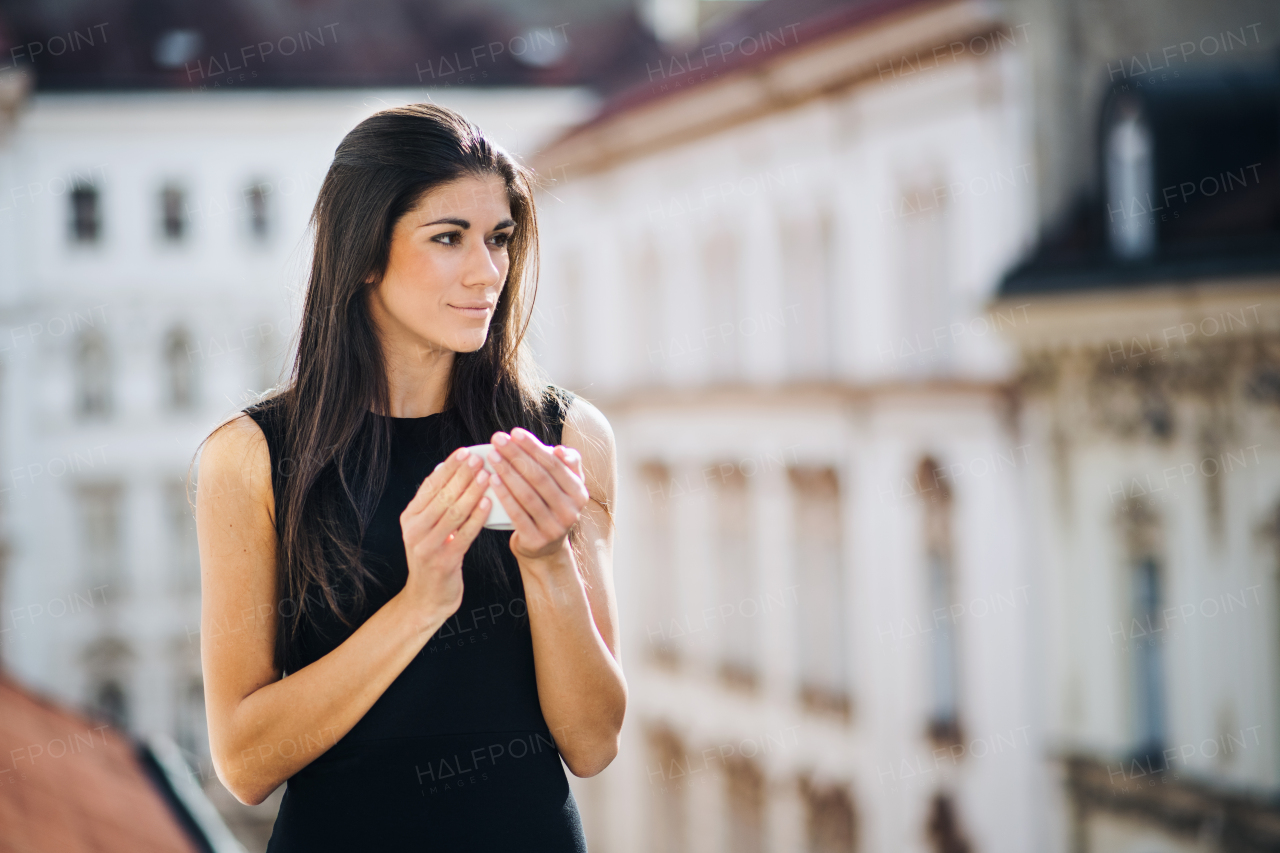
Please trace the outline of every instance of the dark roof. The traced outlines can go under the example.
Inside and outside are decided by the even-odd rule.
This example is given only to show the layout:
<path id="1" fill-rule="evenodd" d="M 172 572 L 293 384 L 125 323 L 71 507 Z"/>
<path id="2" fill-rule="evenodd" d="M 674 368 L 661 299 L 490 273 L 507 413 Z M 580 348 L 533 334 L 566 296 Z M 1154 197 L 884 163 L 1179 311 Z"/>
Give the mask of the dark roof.
<path id="1" fill-rule="evenodd" d="M 0 0 L 0 70 L 16 62 L 35 73 L 37 90 L 50 91 L 399 86 L 449 87 L 588 85 L 610 92 L 645 72 L 641 57 L 655 42 L 628 0 L 279 0 L 229 0 L 217 3 L 191 3 L 180 0 L 65 0 L 59 3 Z"/>
<path id="2" fill-rule="evenodd" d="M 127 853 L 141 850 L 201 853 L 209 849 L 201 837 L 190 835 L 190 820 L 171 805 L 169 788 L 159 783 L 143 749 L 114 728 L 61 707 L 21 686 L 0 670 L 0 848 L 7 850 L 55 850 L 61 853 Z"/>
<path id="3" fill-rule="evenodd" d="M 1131 79 L 1109 87 L 1100 106 L 1101 128 L 1121 109 L 1137 113 L 1149 128 L 1153 144 L 1153 197 L 1123 212 L 1107 202 L 1102 172 L 1105 159 L 1100 132 L 1096 145 L 1098 170 L 1092 191 L 1078 199 L 1068 214 L 1044 233 L 1034 251 L 1006 275 L 999 291 L 1004 295 L 1137 287 L 1146 285 L 1280 273 L 1280 64 L 1260 66 L 1223 66 L 1184 71 L 1175 79 L 1145 85 Z M 1117 257 L 1110 248 L 1108 229 L 1131 214 L 1155 222 L 1155 251 L 1145 258 L 1128 260 Z"/>

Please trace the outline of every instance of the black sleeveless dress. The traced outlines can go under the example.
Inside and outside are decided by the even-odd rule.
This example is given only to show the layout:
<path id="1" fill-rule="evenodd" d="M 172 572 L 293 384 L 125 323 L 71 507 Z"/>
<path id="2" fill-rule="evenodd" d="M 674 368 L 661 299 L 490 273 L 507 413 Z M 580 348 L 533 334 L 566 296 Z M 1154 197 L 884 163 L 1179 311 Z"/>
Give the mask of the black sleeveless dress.
<path id="1" fill-rule="evenodd" d="M 267 853 L 302 851 L 587 851 L 579 813 L 554 741 L 539 706 L 530 629 L 518 566 L 507 545 L 510 533 L 485 530 L 480 536 L 496 537 L 511 591 L 503 592 L 480 576 L 474 543 L 463 564 L 464 596 L 459 608 L 347 734 L 288 780 Z M 408 576 L 399 516 L 425 477 L 463 442 L 452 410 L 420 418 L 390 418 L 392 443 L 386 487 L 363 540 L 364 563 L 377 573 L 383 589 L 373 589 L 361 623 L 401 589 Z M 338 647 L 353 631 L 333 617 L 314 630 L 305 630 L 289 652 L 298 670 Z M 277 407 L 269 401 L 245 410 L 262 428 L 271 452 L 276 489 L 285 466 Z M 570 392 L 554 389 L 563 405 L 552 438 L 558 444 Z"/>

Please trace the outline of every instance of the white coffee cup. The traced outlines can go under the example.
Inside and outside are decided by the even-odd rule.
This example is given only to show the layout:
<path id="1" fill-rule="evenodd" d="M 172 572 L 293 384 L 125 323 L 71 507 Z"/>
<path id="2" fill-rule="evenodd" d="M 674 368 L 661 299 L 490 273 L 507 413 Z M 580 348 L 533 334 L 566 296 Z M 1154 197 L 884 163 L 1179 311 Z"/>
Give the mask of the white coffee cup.
<path id="1" fill-rule="evenodd" d="M 497 530 L 514 530 L 514 526 L 491 486 L 484 492 L 491 502 L 491 507 L 484 527 Z M 466 449 L 483 460 L 483 468 L 492 476 L 495 470 L 487 458 L 492 449 L 492 444 L 482 444 L 468 447 Z"/>

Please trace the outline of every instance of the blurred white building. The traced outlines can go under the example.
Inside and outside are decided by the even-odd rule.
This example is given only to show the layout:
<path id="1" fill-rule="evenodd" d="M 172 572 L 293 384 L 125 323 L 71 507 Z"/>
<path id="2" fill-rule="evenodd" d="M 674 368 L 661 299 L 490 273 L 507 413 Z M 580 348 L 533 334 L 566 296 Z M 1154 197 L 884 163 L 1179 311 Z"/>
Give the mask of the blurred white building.
<path id="1" fill-rule="evenodd" d="M 1101 853 L 1275 850 L 1280 844 L 1277 799 L 1280 788 L 1280 648 L 1276 614 L 1280 606 L 1280 289 L 1280 72 L 1271 66 L 1188 70 L 1155 88 L 1119 80 L 1099 103 L 1098 196 L 1007 277 L 1001 289 L 1001 306 L 1025 305 L 1029 322 L 1008 331 L 1023 353 L 1017 389 L 1024 440 L 1043 449 L 1027 468 L 1026 525 L 1036 544 L 1045 738 L 1049 758 L 1062 763 L 1055 799 L 1074 849 Z M 1250 33 L 1240 27 L 1231 35 L 1239 45 Z"/>
<path id="2" fill-rule="evenodd" d="M 780 3 L 650 67 L 648 85 L 606 104 L 601 115 L 539 154 L 539 169 L 559 181 L 540 201 L 544 273 L 535 334 L 550 373 L 601 406 L 617 433 L 622 478 L 616 570 L 631 698 L 621 754 L 605 774 L 574 783 L 594 851 L 1024 851 L 1044 848 L 1044 790 L 1029 622 L 1034 600 L 1021 537 L 1019 474 L 1044 449 L 1020 437 L 1005 388 L 1013 363 L 999 331 L 1027 321 L 1019 305 L 985 311 L 1004 271 L 1034 240 L 1035 206 L 1024 75 L 1026 32 L 977 3 L 902 4 L 891 14 L 847 6 L 797 25 Z"/>
<path id="3" fill-rule="evenodd" d="M 214 779 L 208 752 L 199 652 L 200 615 L 198 554 L 186 480 L 197 446 L 217 423 L 278 381 L 296 324 L 295 305 L 304 285 L 310 250 L 304 232 L 314 199 L 339 139 L 357 122 L 377 109 L 436 96 L 420 89 L 334 91 L 38 94 L 22 104 L 6 149 L 0 155 L 0 234 L 5 262 L 0 274 L 0 487 L 6 556 L 0 599 L 0 650 L 5 668 L 25 683 L 73 705 L 90 707 L 138 734 L 162 732 L 174 737 L 207 781 Z M 544 139 L 586 115 L 592 100 L 578 88 L 462 93 L 440 100 L 483 126 L 515 154 L 526 156 Z"/>

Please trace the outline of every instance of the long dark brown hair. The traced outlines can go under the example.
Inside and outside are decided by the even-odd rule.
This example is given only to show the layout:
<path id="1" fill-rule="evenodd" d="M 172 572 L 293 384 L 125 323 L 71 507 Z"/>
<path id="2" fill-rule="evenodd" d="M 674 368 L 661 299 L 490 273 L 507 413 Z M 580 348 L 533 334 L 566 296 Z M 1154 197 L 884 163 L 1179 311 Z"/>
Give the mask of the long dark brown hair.
<path id="1" fill-rule="evenodd" d="M 394 226 L 433 189 L 467 176 L 497 175 L 504 181 L 515 229 L 508 244 L 509 270 L 485 342 L 478 351 L 454 354 L 445 409 L 452 412 L 448 436 L 453 446 L 486 443 L 494 431 L 523 426 L 549 443 L 562 413 L 548 405 L 550 392 L 524 341 L 537 284 L 537 226 L 533 196 L 534 176 L 457 112 L 432 104 L 415 104 L 381 111 L 361 122 L 344 137 L 324 178 L 310 220 L 314 246 L 295 357 L 286 383 L 264 403 L 275 408 L 283 443 L 276 465 L 277 595 L 276 668 L 292 671 L 291 643 L 303 626 L 329 611 L 351 628 L 365 608 L 375 576 L 361 560 L 361 541 L 385 486 L 391 436 L 388 381 L 379 337 L 368 307 L 368 293 L 386 270 Z M 484 529 L 471 549 L 496 583 L 510 589 L 499 551 L 507 549 L 506 535 Z"/>

